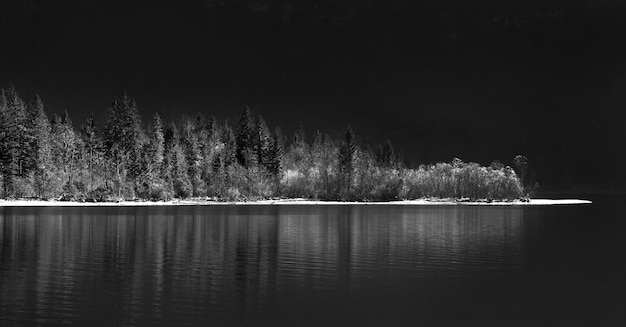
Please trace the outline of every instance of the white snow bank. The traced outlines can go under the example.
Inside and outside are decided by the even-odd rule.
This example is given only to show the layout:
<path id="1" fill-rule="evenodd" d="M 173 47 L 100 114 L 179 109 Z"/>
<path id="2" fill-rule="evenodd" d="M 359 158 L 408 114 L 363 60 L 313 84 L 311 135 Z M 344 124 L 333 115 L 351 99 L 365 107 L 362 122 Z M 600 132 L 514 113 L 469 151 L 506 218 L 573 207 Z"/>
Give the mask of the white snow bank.
<path id="1" fill-rule="evenodd" d="M 571 199 L 532 199 L 528 202 L 517 201 L 509 202 L 463 202 L 432 200 L 427 200 L 423 199 L 417 200 L 396 201 L 384 202 L 352 202 L 330 201 L 317 201 L 302 199 L 282 199 L 280 200 L 267 200 L 244 202 L 222 202 L 198 200 L 181 200 L 152 202 L 148 201 L 98 202 L 100 203 L 82 202 L 58 201 L 26 200 L 0 200 L 0 207 L 24 207 L 37 206 L 41 207 L 74 206 L 111 206 L 115 207 L 124 206 L 195 206 L 218 205 L 404 205 L 418 206 L 425 205 L 446 205 L 450 206 L 463 205 L 502 206 L 556 205 L 589 204 L 593 202 L 587 200 Z"/>

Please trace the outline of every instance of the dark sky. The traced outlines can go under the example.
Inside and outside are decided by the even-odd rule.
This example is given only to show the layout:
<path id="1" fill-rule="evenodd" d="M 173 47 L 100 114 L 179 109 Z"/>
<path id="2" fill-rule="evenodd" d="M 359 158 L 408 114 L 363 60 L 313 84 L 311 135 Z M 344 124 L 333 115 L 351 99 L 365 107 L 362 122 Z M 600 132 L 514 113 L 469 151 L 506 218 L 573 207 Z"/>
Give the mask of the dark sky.
<path id="1" fill-rule="evenodd" d="M 338 135 L 350 123 L 364 142 L 376 144 L 389 138 L 404 152 L 407 162 L 426 163 L 456 158 L 488 164 L 493 158 L 509 163 L 515 153 L 525 153 L 536 166 L 541 182 L 568 186 L 582 184 L 623 185 L 626 175 L 619 170 L 624 156 L 626 93 L 626 53 L 623 49 L 625 6 L 617 1 L 587 0 L 533 1 L 493 0 L 485 1 L 265 0 L 89 1 L 0 0 L 0 88 L 13 83 L 24 99 L 40 94 L 49 114 L 67 109 L 77 125 L 94 112 L 102 124 L 110 99 L 125 92 L 136 98 L 145 121 L 155 111 L 170 120 L 178 120 L 183 112 L 192 115 L 199 111 L 235 121 L 246 104 L 270 123 L 290 133 L 301 123 L 310 134 L 317 128 Z"/>

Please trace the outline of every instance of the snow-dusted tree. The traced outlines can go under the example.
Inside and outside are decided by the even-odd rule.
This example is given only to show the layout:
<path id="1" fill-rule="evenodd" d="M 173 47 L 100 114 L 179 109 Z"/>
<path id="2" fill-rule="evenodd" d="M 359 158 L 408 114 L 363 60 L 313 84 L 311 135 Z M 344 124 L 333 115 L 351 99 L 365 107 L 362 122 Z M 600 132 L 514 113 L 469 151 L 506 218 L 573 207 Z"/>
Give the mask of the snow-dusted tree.
<path id="1" fill-rule="evenodd" d="M 277 127 L 271 139 L 271 143 L 269 148 L 269 152 L 267 158 L 266 166 L 269 172 L 273 175 L 277 177 L 279 176 L 282 170 L 282 162 L 284 154 L 284 142 L 282 134 L 281 129 Z"/>
<path id="2" fill-rule="evenodd" d="M 247 168 L 256 164 L 256 159 L 254 153 L 254 136 L 255 130 L 254 121 L 252 117 L 252 113 L 247 105 L 245 109 L 242 113 L 239 122 L 236 138 L 236 159 L 239 164 Z"/>
<path id="3" fill-rule="evenodd" d="M 318 131 L 315 136 L 311 149 L 311 156 L 314 169 L 312 169 L 316 172 L 315 189 L 315 197 L 323 199 L 337 199 L 337 190 L 338 158 L 338 151 L 336 145 L 329 135 L 322 133 Z"/>
<path id="4" fill-rule="evenodd" d="M 12 85 L 2 90 L 0 96 L 0 167 L 2 171 L 3 191 L 5 197 L 16 195 L 16 187 L 20 187 L 24 181 L 22 179 L 27 176 L 29 156 L 30 154 L 27 147 L 28 139 L 26 116 L 26 107 L 23 101 L 19 97 L 15 89 Z"/>
<path id="5" fill-rule="evenodd" d="M 292 162 L 294 166 L 298 167 L 302 162 L 308 159 L 309 150 L 306 141 L 306 136 L 304 128 L 302 125 L 299 125 L 292 139 L 292 142 L 289 149 L 289 158 Z"/>
<path id="6" fill-rule="evenodd" d="M 72 196 L 76 195 L 78 191 L 75 185 L 78 168 L 78 162 L 82 141 L 75 131 L 67 111 L 66 110 L 61 118 L 55 114 L 51 125 L 52 137 L 52 149 L 53 159 L 57 168 L 58 174 L 58 180 L 62 186 L 64 195 Z"/>
<path id="7" fill-rule="evenodd" d="M 28 109 L 28 115 L 29 129 L 32 133 L 32 137 L 28 146 L 33 159 L 32 166 L 33 172 L 32 179 L 34 195 L 41 198 L 47 198 L 53 196 L 50 183 L 56 169 L 53 165 L 51 143 L 51 128 L 49 119 L 44 110 L 44 106 L 40 97 L 36 95 Z"/>
<path id="8" fill-rule="evenodd" d="M 163 127 L 161 119 L 157 112 L 153 116 L 152 124 L 148 130 L 147 139 L 142 149 L 141 162 L 142 169 L 137 182 L 142 196 L 146 198 L 157 199 L 161 199 L 165 197 L 165 184 L 161 172 L 164 160 L 164 149 L 165 145 Z"/>
<path id="9" fill-rule="evenodd" d="M 155 170 L 158 170 L 162 164 L 164 159 L 164 149 L 165 143 L 162 120 L 157 112 L 153 116 L 153 120 L 151 128 L 151 134 L 149 139 L 150 149 L 150 157 Z"/>
<path id="10" fill-rule="evenodd" d="M 118 165 L 120 158 L 125 158 L 125 162 L 128 180 L 131 185 L 135 182 L 135 178 L 141 173 L 141 151 L 145 136 L 137 106 L 134 99 L 125 94 L 120 98 L 116 97 L 112 100 L 104 132 L 104 144 L 107 156 Z"/>
<path id="11" fill-rule="evenodd" d="M 388 139 L 386 142 L 378 147 L 376 155 L 376 161 L 379 166 L 387 168 L 393 166 L 395 163 L 395 153 L 391 143 Z"/>
<path id="12" fill-rule="evenodd" d="M 222 130 L 222 140 L 223 142 L 222 159 L 225 166 L 229 166 L 232 164 L 236 163 L 237 145 L 236 138 L 232 129 L 226 121 Z"/>
<path id="13" fill-rule="evenodd" d="M 180 144 L 180 136 L 176 126 L 172 124 L 167 130 L 165 134 L 165 156 L 163 174 L 164 179 L 171 190 L 171 194 L 175 197 L 180 198 L 185 198 L 191 196 L 193 191 L 191 183 L 188 174 L 188 165 L 182 148 Z"/>
<path id="14" fill-rule="evenodd" d="M 353 186 L 354 163 L 357 151 L 357 144 L 356 139 L 351 127 L 348 127 L 345 133 L 343 141 L 339 149 L 338 157 L 340 177 L 340 187 L 341 199 L 348 200 L 352 198 Z"/>
<path id="15" fill-rule="evenodd" d="M 82 168 L 86 173 L 86 179 L 83 183 L 85 186 L 85 190 L 88 194 L 99 186 L 97 181 L 102 181 L 103 176 L 102 173 L 104 166 L 104 157 L 102 141 L 98 135 L 97 124 L 93 114 L 81 125 L 82 146 Z"/>
<path id="16" fill-rule="evenodd" d="M 273 138 L 266 123 L 263 118 L 259 115 L 256 126 L 256 131 L 254 141 L 254 149 L 259 165 L 269 170 L 270 165 L 273 160 L 272 159 L 271 147 L 274 142 Z"/>
<path id="17" fill-rule="evenodd" d="M 183 118 L 182 126 L 181 145 L 184 152 L 187 165 L 187 174 L 191 183 L 193 196 L 206 196 L 206 186 L 201 177 L 202 169 L 204 164 L 201 149 L 202 146 L 200 140 L 202 128 L 198 127 L 196 123 L 187 117 Z M 202 124 L 202 120 L 198 123 Z"/>
<path id="18" fill-rule="evenodd" d="M 204 124 L 201 143 L 201 149 L 203 160 L 203 165 L 201 173 L 201 177 L 207 187 L 207 193 L 209 193 L 210 186 L 215 183 L 214 178 L 215 177 L 214 170 L 215 164 L 221 164 L 219 156 L 224 147 L 221 135 L 221 129 L 216 120 L 215 117 L 210 117 Z M 215 188 L 212 188 L 212 193 L 206 195 L 215 196 Z"/>

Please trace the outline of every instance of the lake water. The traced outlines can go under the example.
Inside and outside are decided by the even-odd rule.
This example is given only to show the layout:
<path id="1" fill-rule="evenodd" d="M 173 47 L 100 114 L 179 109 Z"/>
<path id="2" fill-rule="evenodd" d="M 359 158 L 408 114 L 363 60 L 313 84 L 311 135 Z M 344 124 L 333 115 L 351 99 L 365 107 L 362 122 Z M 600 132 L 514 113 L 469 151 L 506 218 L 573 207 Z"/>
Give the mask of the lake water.
<path id="1" fill-rule="evenodd" d="M 0 208 L 0 326 L 70 324 L 84 326 L 139 325 L 386 326 L 626 326 L 626 220 L 617 209 L 623 208 L 624 197 L 594 199 L 593 205 L 542 207 L 429 206 L 425 207 L 375 206 L 278 206 L 9 208 Z"/>

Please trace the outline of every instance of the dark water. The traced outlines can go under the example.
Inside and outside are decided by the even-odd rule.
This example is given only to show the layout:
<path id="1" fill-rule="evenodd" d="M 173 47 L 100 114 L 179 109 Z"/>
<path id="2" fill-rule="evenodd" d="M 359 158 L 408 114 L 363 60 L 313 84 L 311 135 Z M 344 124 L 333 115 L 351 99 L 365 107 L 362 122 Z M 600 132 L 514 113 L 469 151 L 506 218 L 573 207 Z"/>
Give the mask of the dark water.
<path id="1" fill-rule="evenodd" d="M 254 206 L 109 208 L 0 208 L 0 326 L 29 325 L 164 325 L 367 326 L 626 326 L 626 218 L 620 212 L 624 198 L 615 197 L 595 201 L 593 205 L 546 207 L 498 207 Z"/>

